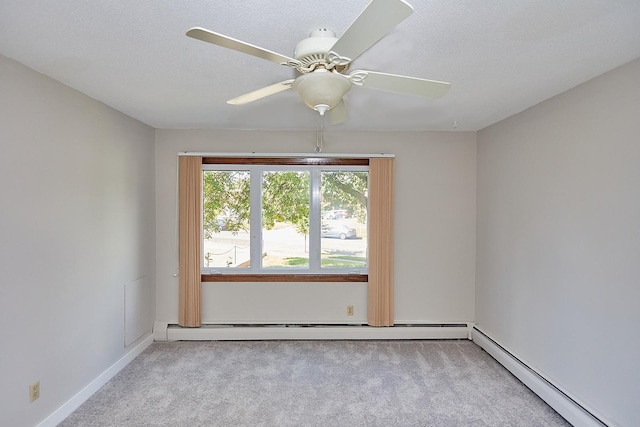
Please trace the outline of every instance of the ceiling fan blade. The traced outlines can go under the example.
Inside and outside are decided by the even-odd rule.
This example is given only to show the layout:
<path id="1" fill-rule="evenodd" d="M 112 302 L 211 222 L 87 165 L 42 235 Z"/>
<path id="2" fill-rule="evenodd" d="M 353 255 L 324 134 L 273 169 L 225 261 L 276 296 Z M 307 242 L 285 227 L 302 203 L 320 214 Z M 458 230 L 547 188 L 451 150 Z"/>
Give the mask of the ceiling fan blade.
<path id="1" fill-rule="evenodd" d="M 345 122 L 349 119 L 348 111 L 343 99 L 338 104 L 331 109 L 327 111 L 328 120 L 331 125 L 334 125 Z"/>
<path id="2" fill-rule="evenodd" d="M 335 43 L 331 49 L 329 54 L 330 60 L 338 65 L 345 65 L 354 60 L 384 36 L 413 12 L 413 8 L 403 0 L 372 0 L 368 5 Z"/>
<path id="3" fill-rule="evenodd" d="M 291 84 L 293 83 L 294 79 L 290 79 L 279 83 L 274 84 L 243 95 L 237 97 L 227 101 L 228 104 L 237 105 L 241 105 L 249 103 L 257 100 L 280 92 L 291 88 Z"/>
<path id="4" fill-rule="evenodd" d="M 433 98 L 437 98 L 446 94 L 450 87 L 450 83 L 392 74 L 369 71 L 354 71 L 349 76 L 352 83 L 356 85 L 373 88 L 387 90 L 409 94 Z"/>
<path id="5" fill-rule="evenodd" d="M 186 35 L 193 38 L 210 43 L 251 55 L 277 63 L 287 65 L 294 64 L 298 62 L 294 59 L 286 56 L 245 42 L 217 33 L 199 27 L 195 27 L 188 30 Z"/>

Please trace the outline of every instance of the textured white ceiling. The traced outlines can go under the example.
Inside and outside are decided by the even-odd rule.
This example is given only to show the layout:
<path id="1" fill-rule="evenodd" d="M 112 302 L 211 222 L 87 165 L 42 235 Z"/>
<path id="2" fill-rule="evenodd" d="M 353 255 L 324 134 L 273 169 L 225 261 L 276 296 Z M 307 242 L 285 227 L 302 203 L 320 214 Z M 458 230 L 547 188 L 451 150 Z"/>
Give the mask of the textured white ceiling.
<path id="1" fill-rule="evenodd" d="M 197 25 L 290 56 L 296 44 L 317 26 L 333 29 L 339 36 L 368 4 L 368 0 L 235 0 L 203 0 L 181 1 L 149 0 L 0 0 L 0 52 L 156 128 L 315 129 L 317 114 L 305 106 L 294 91 L 289 90 L 240 107 L 225 104 L 231 98 L 295 76 L 293 70 L 277 64 L 186 37 L 186 30 Z M 455 121 L 459 130 L 478 130 L 640 56 L 640 0 L 408 0 L 415 12 L 352 64 L 351 70 L 364 69 L 452 82 L 446 97 L 434 100 L 355 86 L 345 97 L 351 118 L 334 129 L 405 130 L 452 130 Z"/>

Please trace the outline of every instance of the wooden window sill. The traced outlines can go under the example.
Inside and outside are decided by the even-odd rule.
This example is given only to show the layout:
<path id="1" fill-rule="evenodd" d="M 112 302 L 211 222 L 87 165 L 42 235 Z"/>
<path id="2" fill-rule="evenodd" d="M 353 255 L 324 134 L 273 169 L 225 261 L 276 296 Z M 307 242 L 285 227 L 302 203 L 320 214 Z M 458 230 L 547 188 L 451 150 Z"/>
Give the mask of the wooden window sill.
<path id="1" fill-rule="evenodd" d="M 201 274 L 201 282 L 368 282 L 368 274 Z"/>

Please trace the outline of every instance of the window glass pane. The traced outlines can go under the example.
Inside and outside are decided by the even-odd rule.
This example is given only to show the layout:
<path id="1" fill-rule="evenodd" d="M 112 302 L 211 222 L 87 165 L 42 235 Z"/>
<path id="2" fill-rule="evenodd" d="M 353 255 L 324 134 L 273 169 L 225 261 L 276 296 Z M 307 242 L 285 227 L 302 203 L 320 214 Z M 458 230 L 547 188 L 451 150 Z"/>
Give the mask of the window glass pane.
<path id="1" fill-rule="evenodd" d="M 309 226 L 310 192 L 310 171 L 269 171 L 263 173 L 262 184 L 262 236 L 263 240 L 262 255 L 262 268 L 309 268 L 309 248 L 308 244 Z"/>
<path id="2" fill-rule="evenodd" d="M 249 233 L 250 209 L 250 176 L 249 171 L 225 171 L 203 171 L 203 266 L 215 268 L 222 267 L 248 267 L 250 263 L 250 237 Z"/>
<path id="3" fill-rule="evenodd" d="M 367 208 L 368 172 L 342 171 L 323 171 L 321 175 L 322 220 L 321 227 L 321 268 L 367 268 Z"/>

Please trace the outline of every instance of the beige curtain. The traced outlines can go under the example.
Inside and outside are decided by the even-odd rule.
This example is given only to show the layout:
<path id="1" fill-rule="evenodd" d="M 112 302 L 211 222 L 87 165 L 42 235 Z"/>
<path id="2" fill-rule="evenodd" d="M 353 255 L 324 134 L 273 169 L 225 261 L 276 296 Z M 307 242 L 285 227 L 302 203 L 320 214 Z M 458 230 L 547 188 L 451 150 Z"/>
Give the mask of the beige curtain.
<path id="1" fill-rule="evenodd" d="M 393 229 L 394 217 L 394 158 L 371 158 L 369 172 L 369 238 L 368 299 L 368 325 L 373 326 L 392 326 L 394 322 L 394 315 L 393 311 L 394 303 L 393 293 L 394 275 L 394 254 L 393 241 L 394 233 Z"/>
<path id="2" fill-rule="evenodd" d="M 179 158 L 179 325 L 185 327 L 201 327 L 201 228 L 202 157 L 185 156 Z"/>

